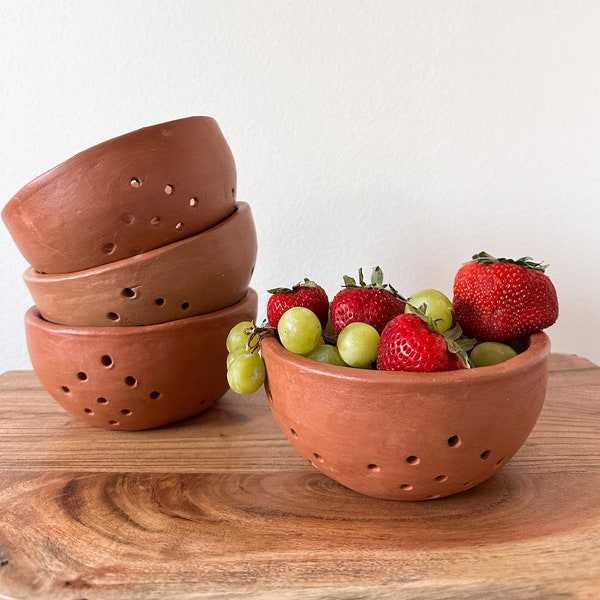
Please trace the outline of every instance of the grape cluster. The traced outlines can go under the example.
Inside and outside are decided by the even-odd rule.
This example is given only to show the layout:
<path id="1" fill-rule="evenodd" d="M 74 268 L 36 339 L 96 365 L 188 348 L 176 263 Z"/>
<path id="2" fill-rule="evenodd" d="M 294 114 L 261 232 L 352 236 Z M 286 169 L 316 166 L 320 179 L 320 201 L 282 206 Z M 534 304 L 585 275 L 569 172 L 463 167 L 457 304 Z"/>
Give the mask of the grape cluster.
<path id="1" fill-rule="evenodd" d="M 260 353 L 260 347 L 258 341 L 258 336 L 254 323 L 250 321 L 241 321 L 230 330 L 226 340 L 226 344 L 228 352 L 227 361 L 227 378 L 230 388 L 235 392 L 241 394 L 252 394 L 264 384 L 266 373 L 264 361 Z"/>

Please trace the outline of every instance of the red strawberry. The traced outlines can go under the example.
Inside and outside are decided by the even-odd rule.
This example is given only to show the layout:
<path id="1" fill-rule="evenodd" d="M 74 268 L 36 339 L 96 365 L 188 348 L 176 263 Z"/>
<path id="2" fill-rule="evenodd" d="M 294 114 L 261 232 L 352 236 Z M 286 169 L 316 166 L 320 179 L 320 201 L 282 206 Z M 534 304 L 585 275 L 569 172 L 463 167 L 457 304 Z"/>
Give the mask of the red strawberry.
<path id="1" fill-rule="evenodd" d="M 297 284 L 291 288 L 276 288 L 267 291 L 271 294 L 267 303 L 267 320 L 273 327 L 277 327 L 281 316 L 289 309 L 296 306 L 301 306 L 309 309 L 316 314 L 324 329 L 328 321 L 329 307 L 329 300 L 325 290 L 314 282 L 305 278 L 303 282 Z"/>
<path id="2" fill-rule="evenodd" d="M 383 283 L 383 271 L 378 267 L 374 267 L 370 284 L 366 284 L 363 277 L 362 269 L 359 269 L 359 284 L 352 277 L 344 276 L 344 287 L 334 297 L 331 304 L 330 313 L 334 331 L 337 335 L 348 324 L 354 322 L 363 322 L 371 325 L 380 333 L 388 322 L 396 316 L 404 312 L 405 301 L 392 286 Z"/>
<path id="3" fill-rule="evenodd" d="M 552 282 L 544 272 L 547 266 L 533 261 L 529 256 L 515 260 L 501 258 L 497 259 L 484 252 L 472 256 L 473 260 L 463 265 L 455 275 L 453 304 L 456 317 L 466 335 L 473 337 L 481 341 L 505 341 L 530 334 L 550 326 L 557 320 L 559 310 L 556 290 Z"/>
<path id="4" fill-rule="evenodd" d="M 459 326 L 454 327 L 443 334 L 438 332 L 430 319 L 428 320 L 423 314 L 405 313 L 396 317 L 388 323 L 382 332 L 379 345 L 376 365 L 378 370 L 397 371 L 426 372 L 456 370 L 470 366 L 466 352 L 474 345 L 474 340 L 460 339 L 462 333 Z"/>

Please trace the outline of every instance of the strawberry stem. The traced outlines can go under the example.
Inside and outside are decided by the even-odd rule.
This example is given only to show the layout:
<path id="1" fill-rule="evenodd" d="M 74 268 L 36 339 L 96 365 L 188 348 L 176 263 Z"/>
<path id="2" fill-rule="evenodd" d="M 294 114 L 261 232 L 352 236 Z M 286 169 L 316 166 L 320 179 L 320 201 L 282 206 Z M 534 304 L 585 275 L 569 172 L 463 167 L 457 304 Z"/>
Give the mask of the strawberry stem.
<path id="1" fill-rule="evenodd" d="M 528 256 L 522 257 L 517 259 L 503 258 L 497 258 L 484 251 L 482 251 L 472 256 L 472 259 L 477 261 L 482 264 L 509 263 L 527 268 L 544 272 L 549 265 L 538 262 Z"/>
<path id="2" fill-rule="evenodd" d="M 275 294 L 280 294 L 291 293 L 296 291 L 302 287 L 308 287 L 310 288 L 318 286 L 315 282 L 307 278 L 304 278 L 304 281 L 296 284 L 291 288 L 281 287 L 274 288 L 267 290 L 268 293 Z"/>
<path id="3" fill-rule="evenodd" d="M 384 277 L 382 269 L 378 266 L 375 266 L 372 271 L 370 283 L 368 285 L 365 281 L 362 266 L 358 271 L 358 284 L 355 279 L 349 276 L 345 275 L 343 277 L 344 282 L 343 287 L 351 288 L 355 288 L 359 287 L 373 289 L 382 289 L 398 297 L 402 300 L 405 300 L 391 284 L 384 283 Z"/>

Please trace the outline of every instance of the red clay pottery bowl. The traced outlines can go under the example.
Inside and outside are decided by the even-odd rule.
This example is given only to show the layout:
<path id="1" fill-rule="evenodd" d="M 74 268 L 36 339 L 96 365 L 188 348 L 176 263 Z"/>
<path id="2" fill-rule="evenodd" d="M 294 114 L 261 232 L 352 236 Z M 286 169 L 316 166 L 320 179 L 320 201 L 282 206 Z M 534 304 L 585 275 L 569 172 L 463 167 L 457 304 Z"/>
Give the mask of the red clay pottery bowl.
<path id="1" fill-rule="evenodd" d="M 230 329 L 239 321 L 256 319 L 257 293 L 250 288 L 245 297 L 234 306 L 208 314 L 150 326 L 118 328 L 67 327 L 45 322 L 35 307 L 29 308 L 25 318 L 27 341 L 33 368 L 43 386 L 55 400 L 78 419 L 103 428 L 123 430 L 139 430 L 152 428 L 199 414 L 215 403 L 227 391 L 225 340 Z"/>
<path id="2" fill-rule="evenodd" d="M 274 338 L 266 338 L 260 343 L 268 374 L 265 386 L 271 410 L 282 431 L 297 451 L 323 473 L 351 489 L 373 497 L 397 500 L 421 500 L 438 498 L 466 490 L 489 478 L 511 459 L 524 443 L 536 423 L 545 398 L 550 341 L 545 333 L 536 333 L 530 337 L 528 348 L 517 356 L 499 365 L 474 369 L 437 373 L 406 373 L 363 370 L 327 365 L 290 353 Z"/>
<path id="3" fill-rule="evenodd" d="M 134 257 L 71 274 L 40 274 L 31 267 L 26 270 L 24 278 L 37 308 L 45 320 L 64 325 L 87 326 L 123 326 L 156 324 L 215 311 L 238 302 L 245 294 L 253 272 L 257 253 L 257 238 L 250 206 L 246 203 L 238 203 L 236 211 L 229 218 L 210 229 L 195 235 Z"/>
<path id="4" fill-rule="evenodd" d="M 216 121 L 209 117 L 190 117 L 140 129 L 92 147 L 74 156 L 28 183 L 5 206 L 2 217 L 18 248 L 35 270 L 50 273 L 64 273 L 82 270 L 135 255 L 200 232 L 228 217 L 234 209 L 236 193 L 236 169 L 233 155 Z"/>

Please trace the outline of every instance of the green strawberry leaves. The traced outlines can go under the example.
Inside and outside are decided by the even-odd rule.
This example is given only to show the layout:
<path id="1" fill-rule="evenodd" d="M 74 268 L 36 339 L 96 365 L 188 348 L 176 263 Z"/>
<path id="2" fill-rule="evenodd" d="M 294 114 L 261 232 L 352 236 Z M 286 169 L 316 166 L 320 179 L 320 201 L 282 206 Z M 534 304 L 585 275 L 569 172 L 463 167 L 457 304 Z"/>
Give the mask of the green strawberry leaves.
<path id="1" fill-rule="evenodd" d="M 466 368 L 472 368 L 473 366 L 468 354 L 471 349 L 477 344 L 477 340 L 464 337 L 462 329 L 458 322 L 454 324 L 451 328 L 443 332 L 440 332 L 434 319 L 426 313 L 428 306 L 424 303 L 417 307 L 412 307 L 411 312 L 415 314 L 425 322 L 431 330 L 444 338 L 446 342 L 448 350 L 452 353 L 457 355 Z"/>
<path id="2" fill-rule="evenodd" d="M 372 271 L 370 283 L 368 285 L 364 278 L 362 266 L 358 271 L 359 277 L 358 282 L 352 277 L 345 275 L 342 277 L 344 282 L 343 287 L 350 288 L 357 288 L 359 287 L 373 289 L 383 289 L 399 297 L 403 300 L 405 300 L 391 284 L 384 283 L 384 275 L 382 270 L 379 266 L 375 266 Z"/>
<path id="3" fill-rule="evenodd" d="M 544 272 L 550 265 L 539 262 L 528 256 L 522 257 L 516 260 L 507 258 L 497 258 L 484 251 L 482 251 L 472 256 L 472 259 L 477 261 L 482 264 L 508 263 L 527 268 Z"/>

